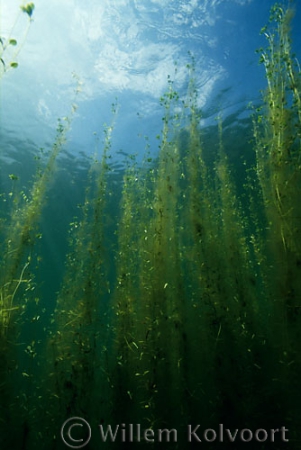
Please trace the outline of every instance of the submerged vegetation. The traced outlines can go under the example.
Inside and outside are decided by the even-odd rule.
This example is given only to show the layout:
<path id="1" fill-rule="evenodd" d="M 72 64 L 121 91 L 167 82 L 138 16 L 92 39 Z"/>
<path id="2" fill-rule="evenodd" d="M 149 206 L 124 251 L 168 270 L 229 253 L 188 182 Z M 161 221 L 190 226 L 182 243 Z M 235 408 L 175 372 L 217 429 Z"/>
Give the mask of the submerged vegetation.
<path id="1" fill-rule="evenodd" d="M 205 437 L 198 433 L 200 439 L 215 448 L 221 443 L 214 433 L 223 425 L 234 433 L 236 429 L 262 430 L 253 438 L 252 449 L 283 448 L 288 438 L 291 449 L 300 449 L 301 402 L 299 384 L 301 369 L 301 235 L 301 159 L 301 130 L 300 69 L 291 49 L 290 32 L 292 9 L 274 5 L 268 26 L 261 29 L 269 44 L 258 53 L 266 71 L 267 86 L 261 106 L 249 121 L 254 157 L 245 171 L 245 185 L 238 190 L 237 174 L 231 163 L 226 129 L 220 116 L 210 133 L 215 135 L 215 157 L 208 151 L 205 130 L 201 130 L 193 58 L 189 67 L 190 81 L 186 100 L 181 101 L 169 76 L 168 90 L 161 100 L 164 111 L 158 157 L 154 162 L 147 153 L 141 165 L 129 158 L 120 190 L 113 193 L 110 168 L 110 148 L 118 107 L 112 104 L 113 124 L 105 127 L 102 157 L 94 157 L 88 174 L 83 203 L 76 218 L 70 223 L 69 244 L 62 285 L 53 302 L 51 315 L 43 318 L 44 327 L 28 340 L 27 334 L 44 311 L 43 298 L 37 298 L 35 279 L 39 266 L 38 242 L 42 239 L 40 224 L 46 197 L 72 116 L 59 125 L 48 163 L 39 168 L 29 193 L 18 191 L 18 176 L 9 175 L 15 189 L 0 196 L 4 209 L 1 216 L 0 329 L 0 448 L 53 450 L 67 447 L 62 441 L 61 427 L 68 418 L 82 417 L 90 423 L 93 434 L 88 448 L 133 448 L 158 446 L 157 429 L 173 430 L 161 437 L 164 443 L 169 435 L 172 448 L 200 448 L 195 436 L 188 442 L 187 426 L 211 429 Z M 100 441 L 110 425 L 114 434 L 120 424 L 140 424 L 142 430 L 150 430 L 141 440 L 127 432 L 126 444 L 119 429 L 115 443 Z M 78 448 L 91 436 L 78 433 L 78 425 L 69 436 L 69 447 Z M 21 9 L 31 18 L 34 5 L 29 3 Z M 233 444 L 225 432 L 223 447 L 232 448 Z M 286 436 L 279 431 L 282 426 L 290 431 Z M 267 432 L 274 429 L 275 443 Z M 119 206 L 113 205 L 119 194 Z"/>
<path id="2" fill-rule="evenodd" d="M 0 35 L 0 80 L 3 74 L 11 68 L 17 68 L 18 66 L 17 58 L 20 51 L 26 39 L 32 21 L 32 17 L 35 6 L 32 2 L 20 6 L 20 12 L 26 13 L 28 16 L 28 20 L 26 28 L 19 43 L 13 36 L 14 29 L 16 24 L 19 20 L 19 15 L 16 19 L 16 21 L 11 30 L 9 37 L 5 38 Z"/>

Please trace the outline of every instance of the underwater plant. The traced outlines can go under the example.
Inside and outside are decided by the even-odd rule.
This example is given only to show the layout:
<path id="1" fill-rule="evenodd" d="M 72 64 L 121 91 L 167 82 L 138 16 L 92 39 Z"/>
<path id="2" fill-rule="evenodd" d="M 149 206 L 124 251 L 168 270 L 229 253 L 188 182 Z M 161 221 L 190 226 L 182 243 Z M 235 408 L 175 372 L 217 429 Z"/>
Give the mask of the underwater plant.
<path id="1" fill-rule="evenodd" d="M 111 144 L 111 137 L 118 110 L 118 104 L 112 104 L 112 111 L 113 117 L 111 126 L 104 126 L 104 142 L 102 154 L 100 160 L 95 156 L 90 167 L 84 202 L 81 208 L 81 217 L 75 218 L 70 225 L 70 250 L 67 256 L 65 266 L 65 272 L 61 288 L 57 296 L 55 308 L 52 316 L 46 352 L 52 355 L 46 370 L 43 374 L 49 407 L 48 420 L 45 429 L 49 431 L 49 436 L 54 440 L 59 440 L 59 426 L 71 415 L 85 415 L 95 410 L 95 416 L 99 414 L 98 406 L 87 393 L 97 389 L 96 382 L 97 374 L 101 366 L 104 371 L 108 355 L 104 342 L 99 342 L 100 328 L 107 329 L 107 314 L 103 299 L 109 289 L 107 278 L 106 251 L 104 241 L 104 219 L 107 206 L 108 196 L 107 180 L 109 169 L 108 161 Z M 106 391 L 101 395 L 106 398 Z M 105 338 L 105 333 L 100 337 Z"/>
<path id="2" fill-rule="evenodd" d="M 115 317 L 113 322 L 117 341 L 114 346 L 115 366 L 112 370 L 114 391 L 112 392 L 114 401 L 113 420 L 121 420 L 121 414 L 125 414 L 129 417 L 140 417 L 146 427 L 155 421 L 164 423 L 171 418 L 171 411 L 165 408 L 174 404 L 172 411 L 177 411 L 182 398 L 173 394 L 180 391 L 182 373 L 181 358 L 182 353 L 181 316 L 177 299 L 181 297 L 181 279 L 174 280 L 174 275 L 179 273 L 176 268 L 179 264 L 178 251 L 178 205 L 179 197 L 178 182 L 181 163 L 179 159 L 178 146 L 173 137 L 173 127 L 177 127 L 179 120 L 173 113 L 178 101 L 178 95 L 173 87 L 173 83 L 169 77 L 169 89 L 160 101 L 164 107 L 163 126 L 160 138 L 160 153 L 155 168 L 149 168 L 147 154 L 142 168 L 132 164 L 125 172 L 120 208 L 121 215 L 118 230 L 117 279 L 112 305 Z M 166 384 L 171 388 L 164 390 Z"/>
<path id="3" fill-rule="evenodd" d="M 20 11 L 24 12 L 28 15 L 29 21 L 28 19 L 27 25 L 22 38 L 18 40 L 12 37 L 15 26 L 19 19 L 19 16 L 17 16 L 15 23 L 11 29 L 9 37 L 0 36 L 0 80 L 3 75 L 7 71 L 12 68 L 17 68 L 18 66 L 17 58 L 26 40 L 32 21 L 32 16 L 35 6 L 32 2 L 20 6 Z"/>
<path id="4" fill-rule="evenodd" d="M 279 224 L 277 233 L 281 240 L 284 252 L 300 253 L 299 238 L 295 233 L 299 233 L 296 220 L 300 213 L 297 199 L 299 195 L 298 188 L 300 184 L 300 139 L 301 117 L 300 82 L 301 72 L 292 52 L 290 36 L 290 23 L 293 16 L 292 8 L 284 9 L 277 4 L 271 10 L 270 25 L 263 28 L 262 33 L 268 41 L 269 46 L 265 51 L 260 49 L 261 56 L 260 61 L 265 67 L 268 86 L 265 95 L 265 114 L 259 116 L 258 123 L 262 126 L 255 130 L 255 137 L 257 144 L 257 172 L 262 188 L 267 212 L 271 217 L 275 214 L 275 221 Z"/>
<path id="5" fill-rule="evenodd" d="M 65 125 L 59 120 L 56 139 L 53 145 L 52 150 L 47 163 L 43 171 L 38 174 L 28 195 L 23 194 L 23 204 L 16 203 L 6 224 L 5 235 L 2 245 L 1 276 L 1 310 L 2 314 L 1 329 L 1 335 L 5 335 L 9 332 L 9 328 L 11 320 L 11 313 L 20 308 L 14 304 L 14 298 L 17 291 L 23 281 L 23 274 L 29 263 L 31 248 L 36 240 L 40 237 L 38 230 L 39 221 L 45 200 L 45 195 L 49 184 L 53 175 L 56 159 L 65 142 L 67 132 L 71 123 L 71 118 L 66 118 Z M 75 111 L 76 107 L 72 106 L 72 115 Z"/>
<path id="6" fill-rule="evenodd" d="M 41 216 L 46 199 L 46 193 L 54 175 L 56 160 L 66 140 L 66 135 L 71 125 L 72 117 L 76 110 L 77 105 L 73 104 L 70 116 L 65 118 L 63 123 L 60 119 L 56 130 L 56 137 L 44 169 L 38 169 L 33 183 L 27 195 L 22 191 L 20 196 L 16 195 L 9 213 L 3 222 L 1 249 L 0 274 L 0 356 L 1 360 L 0 373 L 0 393 L 3 400 L 1 404 L 1 414 L 6 417 L 6 423 L 14 423 L 10 416 L 14 414 L 9 402 L 13 402 L 14 396 L 14 390 L 13 386 L 16 381 L 10 374 L 15 364 L 17 368 L 16 359 L 17 355 L 16 350 L 21 327 L 27 319 L 26 309 L 29 298 L 28 294 L 34 290 L 33 277 L 32 271 L 38 262 L 38 255 L 33 256 L 35 243 L 42 237 L 39 229 Z M 13 375 L 17 377 L 17 371 L 14 371 Z M 9 438 L 16 439 L 13 435 Z"/>
<path id="7" fill-rule="evenodd" d="M 268 275 L 267 286 L 267 295 L 271 304 L 273 321 L 270 330 L 272 335 L 278 335 L 277 343 L 271 335 L 271 339 L 274 343 L 279 374 L 278 382 L 283 394 L 283 402 L 287 404 L 287 409 L 296 413 L 296 417 L 301 416 L 296 409 L 297 402 L 295 398 L 286 398 L 285 386 L 294 386 L 297 391 L 297 374 L 301 366 L 300 352 L 296 343 L 300 341 L 300 331 L 301 265 L 300 226 L 301 208 L 300 204 L 301 188 L 300 156 L 301 148 L 301 109 L 300 96 L 301 76 L 300 67 L 292 50 L 290 29 L 294 11 L 291 6 L 286 8 L 278 3 L 271 10 L 270 22 L 261 31 L 268 43 L 267 49 L 259 49 L 260 61 L 264 66 L 267 80 L 267 88 L 264 94 L 264 106 L 254 119 L 254 132 L 258 179 L 261 187 L 267 226 L 265 231 L 267 262 L 265 270 Z M 294 363 L 294 371 L 290 368 Z"/>

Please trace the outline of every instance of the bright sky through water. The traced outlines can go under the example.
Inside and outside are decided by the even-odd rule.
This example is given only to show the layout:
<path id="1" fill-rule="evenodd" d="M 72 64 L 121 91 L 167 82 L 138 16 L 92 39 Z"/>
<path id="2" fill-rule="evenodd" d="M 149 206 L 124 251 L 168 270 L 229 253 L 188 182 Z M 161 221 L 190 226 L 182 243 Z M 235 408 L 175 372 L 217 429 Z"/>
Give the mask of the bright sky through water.
<path id="1" fill-rule="evenodd" d="M 236 111 L 238 115 L 243 112 L 250 101 L 258 102 L 260 95 L 259 90 L 264 87 L 264 70 L 258 63 L 257 48 L 266 44 L 263 37 L 259 35 L 260 29 L 268 20 L 270 7 L 275 3 L 270 0 L 36 0 L 31 28 L 17 59 L 19 67 L 6 73 L 2 79 L 1 94 L 1 133 L 17 133 L 41 146 L 46 142 L 51 143 L 58 118 L 68 114 L 74 97 L 73 91 L 76 84 L 72 72 L 78 76 L 82 84 L 82 91 L 76 101 L 79 107 L 70 136 L 74 150 L 93 154 L 93 132 L 101 133 L 102 125 L 110 121 L 112 104 L 117 97 L 120 106 L 119 115 L 116 126 L 117 140 L 115 151 L 121 149 L 129 153 L 137 151 L 137 134 L 153 136 L 160 132 L 162 110 L 159 104 L 159 97 L 166 91 L 168 74 L 175 80 L 175 87 L 182 97 L 187 92 L 188 72 L 185 65 L 190 62 L 189 51 L 195 58 L 198 93 L 198 105 L 202 108 L 204 117 L 215 117 L 219 111 L 225 116 Z M 18 9 L 22 0 L 1 0 L 1 36 L 7 38 L 15 22 L 11 36 L 21 42 L 27 26 L 28 17 Z M 176 62 L 178 73 L 174 76 Z M 296 38 L 301 40 L 295 28 Z M 140 150 L 144 148 L 141 141 Z M 299 22 L 295 17 L 294 24 Z"/>

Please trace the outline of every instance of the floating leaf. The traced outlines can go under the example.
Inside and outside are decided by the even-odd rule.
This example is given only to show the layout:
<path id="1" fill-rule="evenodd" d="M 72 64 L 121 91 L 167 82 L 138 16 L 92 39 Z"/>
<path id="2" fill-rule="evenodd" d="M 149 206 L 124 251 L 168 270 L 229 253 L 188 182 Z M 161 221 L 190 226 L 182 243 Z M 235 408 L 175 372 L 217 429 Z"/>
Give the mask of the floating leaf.
<path id="1" fill-rule="evenodd" d="M 16 62 L 11 62 L 10 65 L 12 68 L 17 68 L 18 67 L 18 63 Z"/>
<path id="2" fill-rule="evenodd" d="M 15 46 L 17 45 L 17 40 L 13 39 L 9 39 L 9 44 Z"/>

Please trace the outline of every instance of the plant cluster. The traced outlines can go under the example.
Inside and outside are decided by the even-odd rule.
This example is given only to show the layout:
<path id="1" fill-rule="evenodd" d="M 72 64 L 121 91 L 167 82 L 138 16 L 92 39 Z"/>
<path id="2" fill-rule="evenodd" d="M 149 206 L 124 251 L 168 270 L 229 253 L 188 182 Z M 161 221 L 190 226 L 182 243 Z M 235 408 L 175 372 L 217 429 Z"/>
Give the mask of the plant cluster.
<path id="1" fill-rule="evenodd" d="M 0 36 L 0 63 L 1 61 L 0 70 L 0 80 L 3 74 L 4 73 L 11 68 L 17 68 L 18 66 L 17 58 L 26 39 L 32 20 L 32 16 L 35 6 L 32 2 L 20 6 L 20 11 L 21 11 L 27 14 L 29 19 L 23 36 L 19 43 L 13 36 L 13 31 L 18 20 L 19 20 L 19 15 L 16 20 L 16 21 L 11 30 L 10 34 L 7 38 Z"/>
<path id="2" fill-rule="evenodd" d="M 62 449 L 60 430 L 65 419 L 80 415 L 95 427 L 126 423 L 140 424 L 144 429 L 175 428 L 180 433 L 174 448 L 185 448 L 187 424 L 202 423 L 203 428 L 214 428 L 219 423 L 228 428 L 272 429 L 284 424 L 290 431 L 290 445 L 297 450 L 300 446 L 299 424 L 301 420 L 299 378 L 301 368 L 300 339 L 301 258 L 300 237 L 300 172 L 301 130 L 300 69 L 291 49 L 290 30 L 292 10 L 277 4 L 272 8 L 270 22 L 262 31 L 268 42 L 267 49 L 258 49 L 266 72 L 267 88 L 263 96 L 263 104 L 248 123 L 253 134 L 254 163 L 248 168 L 242 193 L 237 188 L 236 173 L 230 161 L 231 149 L 227 145 L 227 130 L 220 116 L 210 132 L 216 139 L 209 149 L 205 133 L 199 126 L 201 114 L 197 107 L 197 93 L 193 58 L 187 69 L 191 72 L 187 99 L 181 100 L 169 76 L 167 93 L 160 99 L 164 112 L 157 160 L 150 158 L 147 144 L 144 160 L 140 165 L 131 156 L 124 171 L 120 192 L 114 187 L 109 159 L 117 107 L 112 105 L 113 124 L 105 126 L 102 157 L 91 162 L 84 199 L 77 216 L 70 224 L 69 248 L 62 285 L 56 296 L 54 308 L 42 338 L 44 356 L 37 351 L 37 338 L 22 346 L 28 361 L 26 369 L 16 348 L 19 334 L 30 318 L 27 304 L 34 291 L 32 259 L 37 257 L 36 241 L 40 236 L 39 224 L 47 189 L 70 122 L 60 123 L 48 162 L 38 175 L 28 196 L 17 196 L 9 217 L 1 221 L 3 237 L 0 287 L 0 390 L 1 395 L 0 424 L 4 448 L 42 449 Z M 131 448 L 150 447 L 146 442 L 129 442 Z M 99 448 L 99 436 L 92 436 L 91 448 Z M 271 443 L 264 440 L 255 448 L 268 449 Z M 32 17 L 33 3 L 21 9 Z M 127 447 L 118 441 L 112 448 Z M 8 427 L 14 427 L 15 434 L 4 431 Z M 12 183 L 18 183 L 16 175 L 10 175 Z M 233 448 L 231 442 L 222 444 L 226 448 Z"/>

